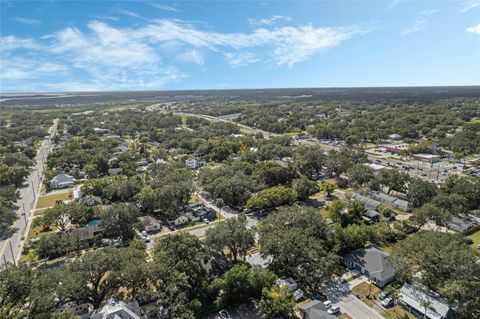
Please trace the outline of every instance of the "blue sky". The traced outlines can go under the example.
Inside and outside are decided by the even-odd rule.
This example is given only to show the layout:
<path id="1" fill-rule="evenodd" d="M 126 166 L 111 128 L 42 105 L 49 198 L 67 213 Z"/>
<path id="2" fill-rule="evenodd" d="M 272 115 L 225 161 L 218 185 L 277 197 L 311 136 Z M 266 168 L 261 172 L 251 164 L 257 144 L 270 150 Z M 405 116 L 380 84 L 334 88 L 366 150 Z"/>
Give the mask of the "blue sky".
<path id="1" fill-rule="evenodd" d="M 354 1 L 345 1 L 276 2 L 230 1 L 203 2 L 93 1 L 76 2 L 72 1 L 1 1 L 1 47 L 0 92 L 10 92 L 128 90 L 252 88 L 278 87 L 422 86 L 439 85 L 480 85 L 480 0 L 438 1 Z"/>

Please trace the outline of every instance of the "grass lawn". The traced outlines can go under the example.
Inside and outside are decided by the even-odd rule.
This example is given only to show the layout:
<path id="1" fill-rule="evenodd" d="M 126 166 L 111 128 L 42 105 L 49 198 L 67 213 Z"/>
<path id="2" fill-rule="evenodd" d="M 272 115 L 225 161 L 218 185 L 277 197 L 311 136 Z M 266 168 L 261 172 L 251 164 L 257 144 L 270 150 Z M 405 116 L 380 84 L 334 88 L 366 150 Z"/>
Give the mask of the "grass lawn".
<path id="1" fill-rule="evenodd" d="M 377 298 L 378 295 L 381 291 L 382 290 L 373 284 L 371 284 L 364 282 L 352 288 L 351 293 L 354 295 L 359 295 L 361 300 L 365 303 L 371 307 L 373 306 L 373 302 L 372 300 L 373 298 Z M 369 289 L 370 291 L 370 298 L 366 298 L 369 293 Z"/>
<path id="2" fill-rule="evenodd" d="M 189 201 L 189 203 L 193 203 L 202 202 L 202 201 L 198 196 L 194 195 L 192 195 Z"/>
<path id="3" fill-rule="evenodd" d="M 352 294 L 354 295 L 358 294 L 361 300 L 369 306 L 372 307 L 375 299 L 375 303 L 379 304 L 380 300 L 378 296 L 382 290 L 376 286 L 372 284 L 369 289 L 370 284 L 364 282 L 352 288 Z M 399 305 L 386 309 L 380 314 L 388 319 L 415 319 L 415 317 L 407 312 L 402 308 Z M 370 299 L 366 298 L 368 292 L 370 288 Z"/>
<path id="4" fill-rule="evenodd" d="M 187 125 L 187 116 L 185 115 L 180 115 L 182 121 L 182 125 Z"/>
<path id="5" fill-rule="evenodd" d="M 324 219 L 330 218 L 330 212 L 325 208 L 321 208 L 319 209 L 321 217 Z"/>
<path id="6" fill-rule="evenodd" d="M 381 247 L 379 248 L 389 254 L 392 254 L 393 250 L 393 246 L 389 245 L 391 246 L 387 246 Z"/>
<path id="7" fill-rule="evenodd" d="M 472 239 L 474 243 L 470 246 L 475 249 L 480 243 L 480 231 L 478 231 L 466 237 Z"/>
<path id="8" fill-rule="evenodd" d="M 42 236 L 55 233 L 57 230 L 56 226 L 55 225 L 51 225 L 49 230 L 47 231 L 41 231 L 41 227 L 31 227 L 29 231 L 27 239 L 30 240 L 38 238 Z"/>
<path id="9" fill-rule="evenodd" d="M 59 193 L 61 194 L 48 195 L 42 196 L 38 198 L 36 209 L 43 208 L 47 208 L 55 205 L 55 202 L 59 200 L 68 200 L 69 198 L 70 193 Z"/>

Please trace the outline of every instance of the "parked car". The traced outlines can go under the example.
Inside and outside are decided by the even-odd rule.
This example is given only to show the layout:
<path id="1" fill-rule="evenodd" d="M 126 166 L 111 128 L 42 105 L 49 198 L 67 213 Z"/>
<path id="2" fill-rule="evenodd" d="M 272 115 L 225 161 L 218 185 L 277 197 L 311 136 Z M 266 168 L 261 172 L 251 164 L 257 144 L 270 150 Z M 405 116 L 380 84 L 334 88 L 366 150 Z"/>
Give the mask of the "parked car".
<path id="1" fill-rule="evenodd" d="M 323 302 L 324 305 L 327 309 L 331 307 L 332 305 L 331 301 L 329 300 L 327 300 Z"/>
<path id="2" fill-rule="evenodd" d="M 387 308 L 393 306 L 394 303 L 392 298 L 387 298 L 383 300 L 381 304 L 383 304 L 381 305 Z"/>
<path id="3" fill-rule="evenodd" d="M 477 244 L 477 249 L 479 249 L 480 251 L 480 243 L 478 246 Z"/>
<path id="4" fill-rule="evenodd" d="M 233 319 L 233 317 L 225 310 L 220 310 L 222 311 L 218 311 L 220 312 L 218 313 L 221 319 Z"/>
<path id="5" fill-rule="evenodd" d="M 382 291 L 379 295 L 379 299 L 381 300 L 383 300 L 391 295 L 390 294 L 389 292 L 384 290 L 385 291 Z"/>
<path id="6" fill-rule="evenodd" d="M 327 313 L 333 315 L 338 314 L 340 311 L 340 307 L 336 305 L 332 305 L 331 307 L 327 309 Z"/>
<path id="7" fill-rule="evenodd" d="M 117 238 L 113 238 L 113 246 L 117 248 L 119 248 L 123 246 L 123 243 L 122 238 L 118 237 Z"/>
<path id="8" fill-rule="evenodd" d="M 209 224 L 210 222 L 207 218 L 203 218 L 203 222 L 206 224 Z"/>

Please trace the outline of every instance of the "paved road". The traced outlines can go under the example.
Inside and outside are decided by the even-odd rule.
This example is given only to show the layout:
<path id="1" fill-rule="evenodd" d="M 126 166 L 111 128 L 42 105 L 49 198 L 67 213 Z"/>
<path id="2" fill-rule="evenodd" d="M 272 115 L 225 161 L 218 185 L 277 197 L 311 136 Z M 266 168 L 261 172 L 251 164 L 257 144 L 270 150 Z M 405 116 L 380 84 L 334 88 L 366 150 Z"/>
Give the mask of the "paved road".
<path id="1" fill-rule="evenodd" d="M 51 141 L 57 131 L 58 119 L 55 119 L 53 124 L 49 131 L 50 133 L 49 138 L 45 138 L 37 151 L 36 162 L 31 171 L 22 188 L 20 188 L 20 198 L 15 205 L 20 208 L 17 210 L 18 218 L 14 225 L 4 232 L 3 236 L 0 239 L 0 264 L 7 262 L 17 262 L 21 252 L 20 248 L 23 243 L 23 239 L 28 224 L 33 216 L 33 205 L 35 200 L 38 196 L 44 167 L 44 163 L 49 153 Z"/>

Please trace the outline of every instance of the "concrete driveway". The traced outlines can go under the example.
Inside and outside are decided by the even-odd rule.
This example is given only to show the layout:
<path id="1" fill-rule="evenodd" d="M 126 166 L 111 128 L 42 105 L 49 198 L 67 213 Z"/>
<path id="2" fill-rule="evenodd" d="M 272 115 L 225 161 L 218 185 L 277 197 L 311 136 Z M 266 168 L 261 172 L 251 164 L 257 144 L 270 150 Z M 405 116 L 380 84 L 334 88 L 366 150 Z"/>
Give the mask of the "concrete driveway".
<path id="1" fill-rule="evenodd" d="M 328 288 L 326 288 L 325 292 L 331 302 L 338 305 L 342 313 L 347 313 L 351 318 L 356 319 L 385 319 L 381 315 L 362 301 L 353 296 L 350 292 L 353 287 L 367 280 L 364 276 L 362 276 L 344 284 L 339 280 L 334 281 Z"/>

